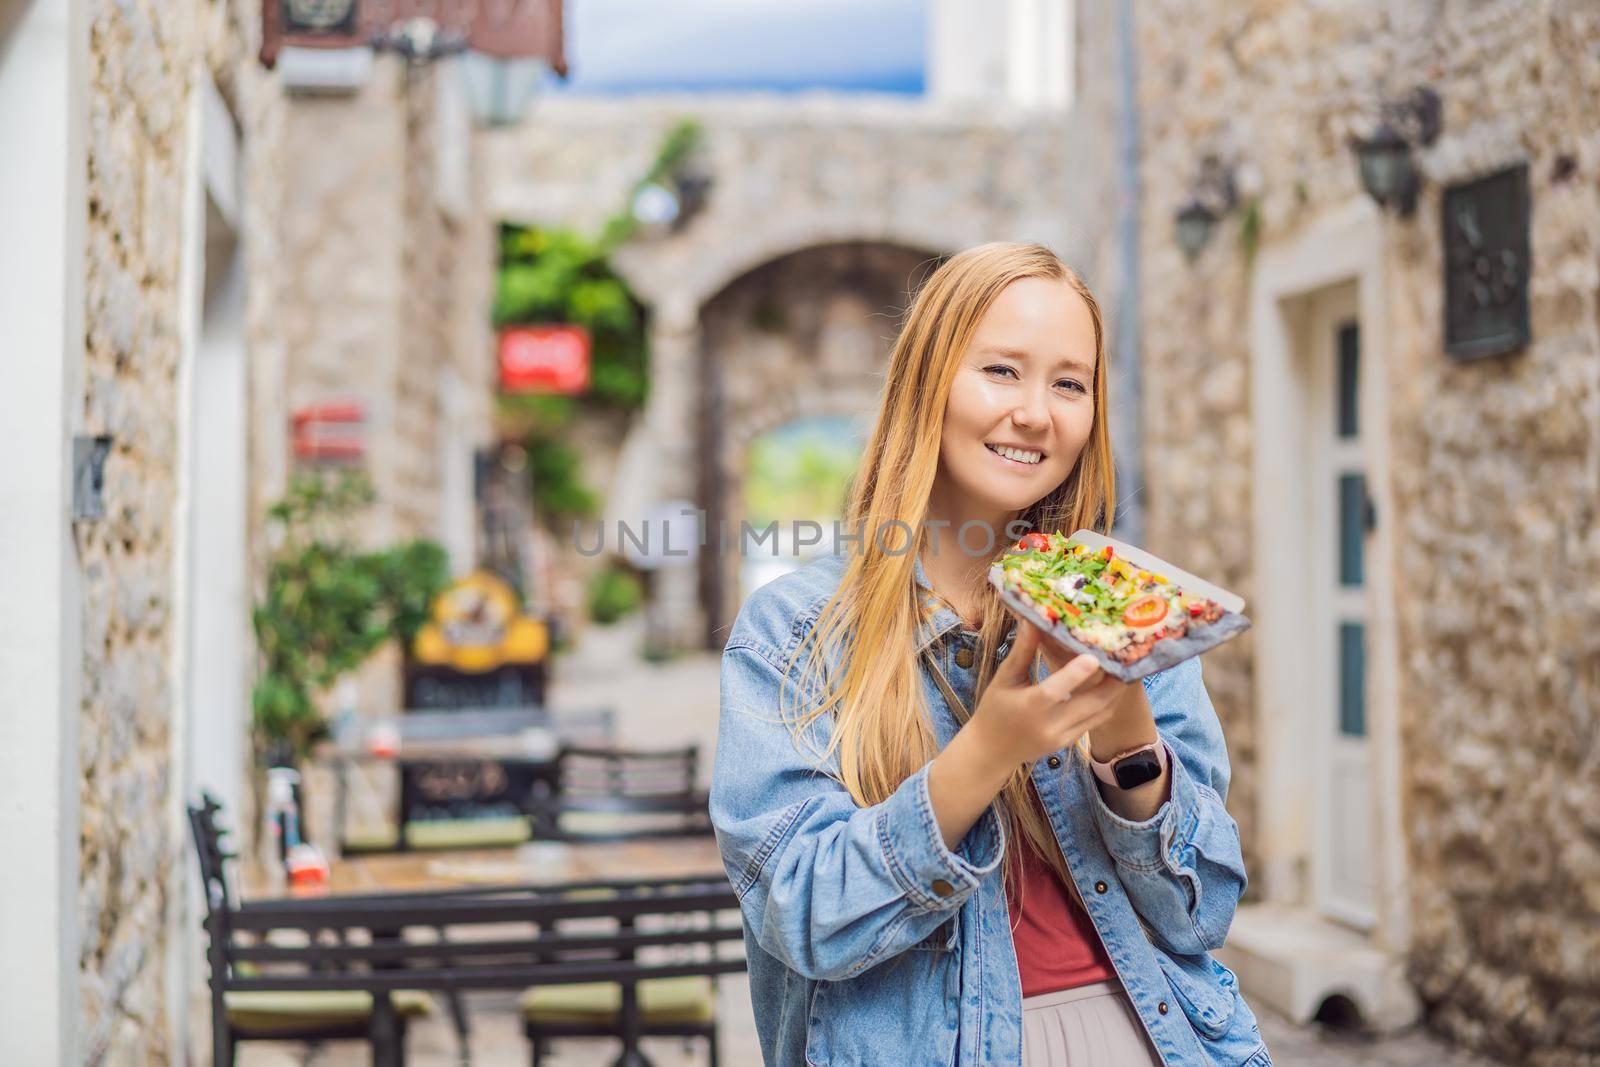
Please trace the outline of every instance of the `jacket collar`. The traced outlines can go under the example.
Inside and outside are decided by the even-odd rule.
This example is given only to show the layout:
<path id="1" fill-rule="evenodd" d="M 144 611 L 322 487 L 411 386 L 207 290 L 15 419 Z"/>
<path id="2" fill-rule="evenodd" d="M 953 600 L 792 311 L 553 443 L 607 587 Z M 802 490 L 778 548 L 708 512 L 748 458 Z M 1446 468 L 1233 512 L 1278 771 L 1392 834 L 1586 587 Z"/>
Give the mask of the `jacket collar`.
<path id="1" fill-rule="evenodd" d="M 918 552 L 914 557 L 914 570 L 921 612 L 918 653 L 941 640 L 948 634 L 962 626 L 962 620 L 945 599 L 934 591 L 925 572 Z"/>
<path id="2" fill-rule="evenodd" d="M 926 576 L 919 553 L 914 556 L 914 572 L 922 615 L 919 626 L 918 653 L 963 628 L 964 624 L 961 618 L 944 598 L 935 592 Z M 1002 658 L 1009 649 L 1014 632 L 1002 639 L 998 653 Z"/>

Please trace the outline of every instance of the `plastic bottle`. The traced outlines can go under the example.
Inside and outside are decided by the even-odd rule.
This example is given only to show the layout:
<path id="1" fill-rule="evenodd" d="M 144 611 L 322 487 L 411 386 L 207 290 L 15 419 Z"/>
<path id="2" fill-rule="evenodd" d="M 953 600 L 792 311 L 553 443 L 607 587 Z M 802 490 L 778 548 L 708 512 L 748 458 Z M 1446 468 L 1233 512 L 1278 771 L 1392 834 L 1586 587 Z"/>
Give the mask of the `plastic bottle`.
<path id="1" fill-rule="evenodd" d="M 264 812 L 267 822 L 264 839 L 270 843 L 270 862 L 266 865 L 274 869 L 273 878 L 283 872 L 289 847 L 300 841 L 299 814 L 295 799 L 295 786 L 299 780 L 299 773 L 291 767 L 276 766 L 268 769 L 267 798 Z"/>

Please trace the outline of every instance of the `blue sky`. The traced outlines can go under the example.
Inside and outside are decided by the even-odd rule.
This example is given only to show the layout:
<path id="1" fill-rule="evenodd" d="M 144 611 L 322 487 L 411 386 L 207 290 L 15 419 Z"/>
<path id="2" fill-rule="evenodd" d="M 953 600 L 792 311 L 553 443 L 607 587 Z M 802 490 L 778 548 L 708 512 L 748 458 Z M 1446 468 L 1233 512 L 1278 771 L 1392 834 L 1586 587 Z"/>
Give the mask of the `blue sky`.
<path id="1" fill-rule="evenodd" d="M 567 46 L 570 75 L 563 91 L 593 93 L 674 90 L 793 90 L 823 88 L 919 94 L 923 89 L 926 27 L 925 0 L 566 0 Z"/>

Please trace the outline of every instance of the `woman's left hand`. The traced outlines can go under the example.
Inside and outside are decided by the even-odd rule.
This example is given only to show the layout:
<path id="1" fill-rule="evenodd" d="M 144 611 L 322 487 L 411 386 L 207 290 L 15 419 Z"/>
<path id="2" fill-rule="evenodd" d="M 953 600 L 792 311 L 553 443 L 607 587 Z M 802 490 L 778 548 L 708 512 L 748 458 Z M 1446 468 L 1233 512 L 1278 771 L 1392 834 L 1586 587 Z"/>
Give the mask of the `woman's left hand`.
<path id="1" fill-rule="evenodd" d="M 1159 739 L 1152 711 L 1141 681 L 1123 682 L 1104 674 L 1095 684 L 1121 688 L 1111 716 L 1089 732 L 1089 748 L 1094 759 L 1104 762 L 1121 753 Z M 1160 777 L 1130 790 L 1125 790 L 1099 783 L 1103 798 L 1118 815 L 1133 821 L 1142 821 L 1153 815 L 1167 797 L 1170 771 L 1165 771 Z M 1043 635 L 1042 631 L 1039 645 L 1052 674 L 1076 656 Z"/>

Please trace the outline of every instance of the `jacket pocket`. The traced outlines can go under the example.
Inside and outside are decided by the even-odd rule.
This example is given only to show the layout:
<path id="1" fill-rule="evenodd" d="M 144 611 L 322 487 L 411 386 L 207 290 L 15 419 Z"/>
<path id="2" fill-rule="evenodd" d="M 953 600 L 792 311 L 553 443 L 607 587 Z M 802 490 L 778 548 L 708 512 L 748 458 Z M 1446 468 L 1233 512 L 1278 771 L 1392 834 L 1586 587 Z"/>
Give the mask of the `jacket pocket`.
<path id="1" fill-rule="evenodd" d="M 949 950 L 919 951 L 925 941 L 849 979 L 816 982 L 808 1011 L 805 1060 L 815 1067 L 879 1067 L 891 1063 L 929 1067 L 954 1063 L 959 1024 L 958 953 Z M 943 936 L 945 923 L 936 929 Z"/>
<path id="2" fill-rule="evenodd" d="M 1233 972 L 1209 955 L 1171 955 L 1158 951 L 1156 956 L 1182 1011 L 1196 1031 L 1204 1037 L 1215 1040 L 1222 1037 L 1226 1032 L 1235 1012 L 1238 998 L 1237 981 Z"/>

